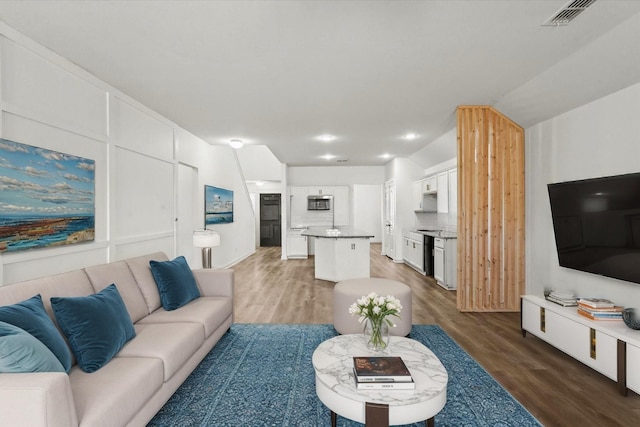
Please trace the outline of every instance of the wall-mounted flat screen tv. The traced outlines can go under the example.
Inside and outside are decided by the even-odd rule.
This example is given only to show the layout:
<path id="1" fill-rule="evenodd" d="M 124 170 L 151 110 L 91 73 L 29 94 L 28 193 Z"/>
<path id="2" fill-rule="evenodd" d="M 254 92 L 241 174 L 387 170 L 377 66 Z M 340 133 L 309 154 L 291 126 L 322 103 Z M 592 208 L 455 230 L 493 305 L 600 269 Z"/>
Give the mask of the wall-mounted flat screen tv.
<path id="1" fill-rule="evenodd" d="M 640 283 L 640 173 L 630 174 L 549 184 L 548 189 L 556 244 L 560 266 L 632 282 Z"/>
<path id="2" fill-rule="evenodd" d="M 223 224 L 232 223 L 234 218 L 233 191 L 209 185 L 205 185 L 205 227 L 208 225 Z"/>

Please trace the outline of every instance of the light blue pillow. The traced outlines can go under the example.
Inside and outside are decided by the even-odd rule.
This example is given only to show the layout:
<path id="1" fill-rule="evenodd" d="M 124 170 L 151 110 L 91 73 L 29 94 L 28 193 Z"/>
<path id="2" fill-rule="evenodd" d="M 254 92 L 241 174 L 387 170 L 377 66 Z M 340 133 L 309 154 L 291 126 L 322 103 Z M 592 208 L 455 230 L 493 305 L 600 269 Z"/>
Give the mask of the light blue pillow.
<path id="1" fill-rule="evenodd" d="M 13 305 L 0 307 L 0 321 L 5 322 L 18 327 L 24 330 L 36 338 L 49 348 L 61 363 L 67 373 L 70 370 L 72 365 L 71 353 L 62 336 L 46 312 L 42 302 L 41 296 L 39 294 L 29 299 Z"/>
<path id="2" fill-rule="evenodd" d="M 95 372 L 111 360 L 126 343 L 136 335 L 132 322 L 125 305 L 115 285 L 111 284 L 100 292 L 86 297 L 51 297 L 51 304 L 57 321 L 68 340 L 80 368 L 87 373 Z"/>
<path id="3" fill-rule="evenodd" d="M 184 257 L 181 256 L 171 261 L 159 261 L 151 260 L 150 265 L 151 271 L 157 286 L 159 290 L 161 302 L 164 309 L 170 311 L 181 307 L 191 301 L 200 297 L 200 294 L 193 274 Z"/>
<path id="4" fill-rule="evenodd" d="M 32 335 L 20 328 L 5 322 L 0 322 L 0 373 L 19 373 L 42 372 L 65 372 L 65 369 L 55 355 L 40 341 Z"/>

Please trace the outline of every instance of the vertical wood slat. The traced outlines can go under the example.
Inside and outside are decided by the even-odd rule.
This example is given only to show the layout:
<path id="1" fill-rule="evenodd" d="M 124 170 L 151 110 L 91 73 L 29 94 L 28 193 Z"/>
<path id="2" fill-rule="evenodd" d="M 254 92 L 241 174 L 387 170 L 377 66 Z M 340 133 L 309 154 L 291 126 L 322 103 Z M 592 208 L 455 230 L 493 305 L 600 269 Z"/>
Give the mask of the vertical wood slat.
<path id="1" fill-rule="evenodd" d="M 494 109 L 487 106 L 460 106 L 458 110 L 458 172 L 459 178 L 458 201 L 459 206 L 458 223 L 458 269 L 457 302 L 460 311 L 518 311 L 520 306 L 519 296 L 524 292 L 524 132 L 522 128 Z"/>

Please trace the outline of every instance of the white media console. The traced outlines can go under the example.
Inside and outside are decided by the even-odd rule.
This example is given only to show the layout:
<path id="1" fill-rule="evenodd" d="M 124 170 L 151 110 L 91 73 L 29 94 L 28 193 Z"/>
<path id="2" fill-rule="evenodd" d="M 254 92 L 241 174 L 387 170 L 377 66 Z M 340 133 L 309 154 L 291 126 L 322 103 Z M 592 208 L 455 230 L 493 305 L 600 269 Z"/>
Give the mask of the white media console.
<path id="1" fill-rule="evenodd" d="M 581 362 L 617 382 L 621 393 L 626 396 L 629 389 L 640 394 L 640 331 L 630 329 L 621 321 L 594 321 L 577 314 L 577 307 L 563 307 L 536 296 L 526 295 L 521 297 L 521 326 L 523 337 L 528 332 L 545 341 Z"/>

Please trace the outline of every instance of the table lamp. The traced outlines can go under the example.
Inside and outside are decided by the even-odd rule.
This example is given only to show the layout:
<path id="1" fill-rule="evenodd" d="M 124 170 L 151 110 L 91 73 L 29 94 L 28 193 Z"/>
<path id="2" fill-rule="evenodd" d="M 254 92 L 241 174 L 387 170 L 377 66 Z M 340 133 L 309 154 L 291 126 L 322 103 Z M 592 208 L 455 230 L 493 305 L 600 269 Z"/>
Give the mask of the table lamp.
<path id="1" fill-rule="evenodd" d="M 202 248 L 202 267 L 207 269 L 212 268 L 212 264 L 211 259 L 212 248 L 220 245 L 220 236 L 217 232 L 210 230 L 204 229 L 206 230 L 195 230 L 193 234 L 193 243 L 194 247 Z"/>

